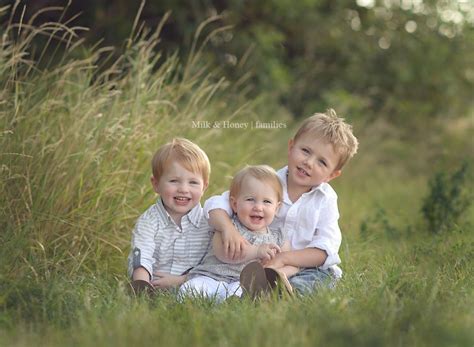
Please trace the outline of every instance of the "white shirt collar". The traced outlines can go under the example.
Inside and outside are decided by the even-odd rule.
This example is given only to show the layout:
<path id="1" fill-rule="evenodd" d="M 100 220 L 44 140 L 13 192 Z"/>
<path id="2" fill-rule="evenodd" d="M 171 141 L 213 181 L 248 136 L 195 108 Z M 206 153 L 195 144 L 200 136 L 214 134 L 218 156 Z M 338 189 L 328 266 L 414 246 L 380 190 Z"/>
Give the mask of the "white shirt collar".
<path id="1" fill-rule="evenodd" d="M 288 166 L 286 166 L 277 171 L 277 175 L 278 175 L 282 184 L 283 190 L 283 200 L 285 203 L 292 204 L 288 194 L 287 176 L 288 174 Z M 303 194 L 304 195 L 310 195 L 317 194 L 317 192 L 321 192 L 322 194 L 327 195 L 329 186 L 329 184 L 325 182 L 324 182 L 319 185 L 311 188 L 311 190 Z"/>
<path id="2" fill-rule="evenodd" d="M 198 227 L 200 222 L 202 212 L 202 208 L 200 203 L 198 203 L 194 208 L 181 218 L 187 218 L 189 222 L 193 224 L 196 227 Z M 165 208 L 162 199 L 160 198 L 162 197 L 158 198 L 156 204 L 158 212 L 160 219 L 168 224 L 170 223 L 174 223 L 173 219 L 171 217 Z"/>

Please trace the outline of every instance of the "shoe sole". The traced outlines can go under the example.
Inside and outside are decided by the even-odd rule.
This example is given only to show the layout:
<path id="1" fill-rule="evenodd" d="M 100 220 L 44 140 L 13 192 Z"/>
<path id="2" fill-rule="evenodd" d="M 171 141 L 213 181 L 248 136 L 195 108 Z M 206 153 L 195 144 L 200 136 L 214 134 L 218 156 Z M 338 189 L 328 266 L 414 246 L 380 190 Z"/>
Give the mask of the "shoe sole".
<path id="1" fill-rule="evenodd" d="M 279 271 L 272 268 L 264 268 L 265 274 L 268 282 L 272 290 L 279 287 L 291 295 L 293 294 L 293 289 L 291 285 L 288 280 L 287 276 L 283 273 Z"/>
<path id="2" fill-rule="evenodd" d="M 266 276 L 265 271 L 262 265 L 258 262 L 251 262 L 245 266 L 240 275 L 240 283 L 243 290 L 251 299 L 255 299 L 261 296 L 270 292 L 271 288 Z"/>
<path id="3" fill-rule="evenodd" d="M 148 282 L 144 280 L 135 280 L 130 283 L 131 291 L 134 295 L 138 295 L 143 293 L 151 295 L 155 294 L 155 288 Z"/>

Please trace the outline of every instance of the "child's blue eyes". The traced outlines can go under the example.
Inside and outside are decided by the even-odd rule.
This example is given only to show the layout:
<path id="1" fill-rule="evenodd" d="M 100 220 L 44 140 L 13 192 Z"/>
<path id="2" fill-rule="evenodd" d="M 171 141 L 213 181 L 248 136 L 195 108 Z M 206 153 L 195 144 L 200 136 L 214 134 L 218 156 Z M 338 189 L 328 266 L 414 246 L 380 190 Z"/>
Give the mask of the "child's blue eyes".
<path id="1" fill-rule="evenodd" d="M 253 202 L 256 201 L 255 198 L 246 198 L 245 201 Z M 272 201 L 270 200 L 263 200 L 263 203 L 268 204 L 272 204 Z"/>
<path id="2" fill-rule="evenodd" d="M 190 181 L 189 184 L 194 185 L 198 185 L 201 183 L 197 181 Z M 179 183 L 180 181 L 176 179 L 172 179 L 168 181 L 171 183 Z"/>

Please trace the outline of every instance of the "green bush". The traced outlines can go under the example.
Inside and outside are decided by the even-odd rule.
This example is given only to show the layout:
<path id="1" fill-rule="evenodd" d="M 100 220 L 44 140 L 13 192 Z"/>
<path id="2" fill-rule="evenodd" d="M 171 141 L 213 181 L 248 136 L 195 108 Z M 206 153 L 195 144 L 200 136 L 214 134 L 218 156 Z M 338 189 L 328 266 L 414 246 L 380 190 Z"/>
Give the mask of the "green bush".
<path id="1" fill-rule="evenodd" d="M 468 180 L 468 164 L 464 163 L 457 171 L 450 175 L 443 171 L 438 172 L 430 179 L 429 184 L 430 191 L 424 200 L 421 211 L 428 226 L 429 231 L 435 233 L 440 233 L 448 231 L 458 224 L 462 216 L 468 209 L 472 203 L 469 190 L 467 186 Z"/>

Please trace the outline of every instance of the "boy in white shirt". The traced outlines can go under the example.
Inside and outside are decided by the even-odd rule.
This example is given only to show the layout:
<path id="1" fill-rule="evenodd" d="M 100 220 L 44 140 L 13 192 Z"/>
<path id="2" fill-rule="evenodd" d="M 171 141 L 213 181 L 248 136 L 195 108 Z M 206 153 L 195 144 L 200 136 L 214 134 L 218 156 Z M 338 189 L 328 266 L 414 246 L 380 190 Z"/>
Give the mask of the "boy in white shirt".
<path id="1" fill-rule="evenodd" d="M 343 271 L 336 265 L 341 262 L 338 253 L 341 242 L 341 234 L 338 223 L 339 214 L 337 204 L 337 195 L 328 182 L 340 175 L 342 168 L 357 151 L 358 142 L 352 131 L 352 127 L 337 116 L 334 110 L 330 109 L 325 113 L 318 113 L 306 119 L 288 145 L 288 165 L 277 172 L 284 189 L 283 202 L 271 227 L 282 228 L 289 238 L 292 251 L 278 253 L 271 261 L 265 262 L 264 266 L 284 271 L 285 268 L 296 267 L 301 270 L 296 274 L 288 274 L 290 282 L 298 293 L 311 293 L 317 286 L 324 285 L 332 287 L 337 279 L 341 277 Z M 229 218 L 231 212 L 228 202 L 228 193 L 208 199 L 203 210 L 209 216 L 209 224 L 217 231 L 221 232 L 226 256 L 230 259 L 238 259 L 245 255 L 248 244 L 236 231 Z"/>
<path id="2" fill-rule="evenodd" d="M 132 236 L 132 246 L 128 261 L 128 273 L 132 280 L 132 288 L 137 292 L 142 290 L 167 289 L 180 286 L 186 279 L 186 273 L 201 261 L 209 248 L 211 237 L 211 231 L 201 207 L 200 200 L 209 183 L 210 169 L 209 159 L 203 150 L 191 141 L 181 138 L 176 138 L 161 147 L 153 156 L 151 181 L 154 191 L 161 197 L 141 215 L 137 221 Z"/>

